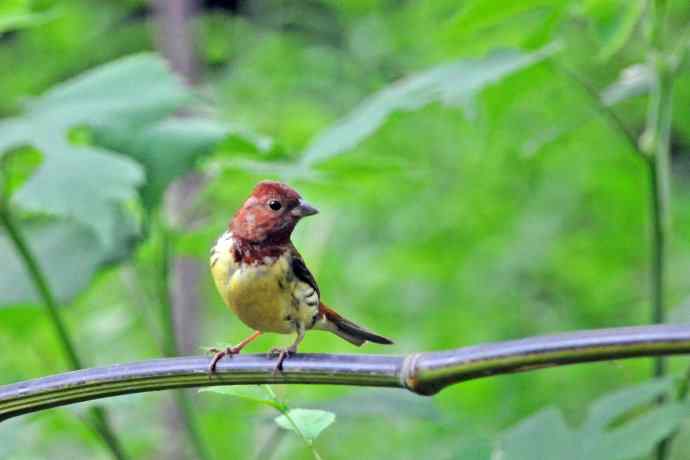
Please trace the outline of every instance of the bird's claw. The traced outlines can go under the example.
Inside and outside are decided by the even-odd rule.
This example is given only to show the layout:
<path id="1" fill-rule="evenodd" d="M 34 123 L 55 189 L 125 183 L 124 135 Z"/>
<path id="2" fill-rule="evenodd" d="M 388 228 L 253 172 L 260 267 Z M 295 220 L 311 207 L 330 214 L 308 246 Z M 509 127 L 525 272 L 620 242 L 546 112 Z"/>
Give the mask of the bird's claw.
<path id="1" fill-rule="evenodd" d="M 217 364 L 221 359 L 227 356 L 231 357 L 232 356 L 239 353 L 240 350 L 235 347 L 228 347 L 223 350 L 215 348 L 209 348 L 208 352 L 214 354 L 209 365 L 208 370 L 209 376 L 215 373 Z"/>
<path id="2" fill-rule="evenodd" d="M 273 358 L 277 357 L 277 361 L 272 373 L 274 377 L 279 372 L 283 372 L 283 363 L 285 359 L 292 355 L 296 353 L 296 347 L 289 347 L 287 348 L 273 348 L 268 354 L 268 358 Z"/>

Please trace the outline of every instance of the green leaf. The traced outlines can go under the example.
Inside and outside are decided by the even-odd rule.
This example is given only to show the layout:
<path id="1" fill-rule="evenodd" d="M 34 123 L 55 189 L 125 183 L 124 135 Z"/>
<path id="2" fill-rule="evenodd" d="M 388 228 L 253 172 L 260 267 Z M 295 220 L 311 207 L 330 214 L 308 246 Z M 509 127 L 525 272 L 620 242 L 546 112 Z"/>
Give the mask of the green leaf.
<path id="1" fill-rule="evenodd" d="M 149 123 L 162 118 L 172 113 L 181 105 L 192 100 L 192 95 L 178 78 L 171 72 L 163 58 L 155 54 L 145 53 L 125 57 L 90 70 L 55 87 L 37 99 L 29 103 L 29 115 L 41 121 L 53 122 L 63 127 L 71 127 L 80 124 L 91 125 L 118 122 L 127 122 L 130 126 L 139 123 Z"/>
<path id="2" fill-rule="evenodd" d="M 21 29 L 40 25 L 58 16 L 57 9 L 46 11 L 32 11 L 31 4 L 28 0 L 4 0 L 0 5 L 0 34 L 8 31 Z"/>
<path id="3" fill-rule="evenodd" d="M 555 408 L 547 408 L 521 422 L 504 435 L 491 458 L 499 458 L 503 460 L 523 460 L 546 459 L 575 460 L 582 459 L 581 449 L 577 442 L 576 436 L 567 426 L 559 410 Z"/>
<path id="4" fill-rule="evenodd" d="M 420 74 L 414 75 L 397 82 L 368 98 L 350 113 L 315 138 L 302 154 L 302 162 L 307 165 L 316 163 L 342 153 L 354 147 L 376 131 L 391 114 L 401 111 L 412 111 L 417 110 L 431 103 L 439 101 L 447 105 L 461 105 L 471 111 L 473 106 L 473 98 L 486 87 L 501 80 L 509 75 L 543 60 L 553 54 L 560 48 L 556 45 L 552 44 L 530 54 L 517 51 L 498 51 L 480 59 L 463 59 L 440 65 Z"/>
<path id="5" fill-rule="evenodd" d="M 264 390 L 264 389 L 257 385 L 246 386 L 240 385 L 231 386 L 212 387 L 200 389 L 199 392 L 206 392 L 219 394 L 239 398 L 251 402 L 269 406 L 280 410 L 281 405 Z"/>
<path id="6" fill-rule="evenodd" d="M 512 0 L 500 0 L 489 2 L 482 0 L 473 0 L 464 4 L 462 11 L 453 19 L 452 28 L 458 30 L 458 35 L 466 36 L 486 28 L 495 26 L 499 24 L 515 18 L 516 16 L 538 8 L 551 8 L 562 7 L 568 4 L 568 1 L 560 0 L 525 0 L 517 2 Z"/>
<path id="7" fill-rule="evenodd" d="M 652 75 L 648 68 L 645 64 L 634 64 L 624 69 L 617 80 L 604 89 L 599 95 L 602 104 L 609 107 L 647 93 L 652 83 Z M 547 146 L 559 141 L 588 122 L 591 118 L 570 119 L 565 117 L 557 123 L 550 123 L 541 133 L 528 139 L 524 142 L 521 151 L 527 156 L 534 155 Z"/>
<path id="8" fill-rule="evenodd" d="M 29 143 L 31 134 L 30 127 L 20 119 L 16 118 L 0 120 L 0 154 L 7 150 L 23 146 Z"/>
<path id="9" fill-rule="evenodd" d="M 30 147 L 22 147 L 13 150 L 5 151 L 4 153 L 0 152 L 0 187 L 3 201 L 7 199 L 30 178 L 42 162 L 43 158 L 39 151 Z"/>
<path id="10" fill-rule="evenodd" d="M 674 388 L 670 379 L 656 380 L 614 392 L 599 399 L 590 408 L 588 420 L 580 429 L 568 427 L 559 410 L 550 408 L 530 417 L 505 433 L 494 452 L 495 457 L 505 460 L 523 460 L 539 458 L 556 458 L 570 460 L 586 458 L 590 460 L 630 460 L 646 455 L 656 444 L 678 428 L 688 414 L 688 404 L 671 401 L 659 406 L 648 407 L 655 399 Z M 617 422 L 612 428 L 612 422 Z"/>
<path id="11" fill-rule="evenodd" d="M 284 414 L 275 418 L 275 421 L 281 428 L 295 432 L 297 428 L 307 441 L 313 442 L 320 434 L 324 430 L 335 421 L 335 414 L 333 413 L 321 410 L 303 409 L 290 409 L 286 415 Z"/>
<path id="12" fill-rule="evenodd" d="M 670 403 L 661 407 L 654 409 L 643 415 L 638 417 L 619 428 L 603 435 L 594 445 L 591 451 L 583 458 L 598 459 L 634 459 L 642 457 L 649 453 L 657 443 L 678 429 L 681 424 L 688 416 L 689 408 L 687 404 L 675 403 Z"/>
<path id="13" fill-rule="evenodd" d="M 90 228 L 72 221 L 60 220 L 47 220 L 22 224 L 22 230 L 28 245 L 44 274 L 53 293 L 61 303 L 67 303 L 88 285 L 94 273 L 103 266 L 121 259 L 130 249 L 136 229 L 131 219 L 120 212 L 114 214 L 119 215 L 118 239 L 109 245 L 105 245 Z M 0 306 L 40 304 L 40 299 L 20 257 L 14 245 L 5 234 L 0 233 L 0 260 L 3 260 L 3 272 L 0 278 Z"/>
<path id="14" fill-rule="evenodd" d="M 659 397 L 671 391 L 674 387 L 672 379 L 658 379 L 610 393 L 599 399 L 592 404 L 589 409 L 589 414 L 585 425 L 585 429 L 590 430 L 602 430 L 622 415 L 638 407 L 653 401 Z"/>
<path id="15" fill-rule="evenodd" d="M 117 216 L 113 211 L 117 205 L 136 196 L 136 186 L 143 181 L 143 174 L 139 166 L 131 160 L 113 155 L 109 152 L 91 147 L 75 148 L 61 139 L 56 139 L 49 146 L 44 138 L 31 143 L 43 153 L 44 161 L 31 178 L 13 196 L 12 203 L 22 209 L 72 218 L 90 227 L 104 243 L 108 244 L 119 237 L 116 233 L 118 225 Z"/>
<path id="16" fill-rule="evenodd" d="M 226 148 L 232 148 L 239 152 L 259 153 L 271 147 L 270 141 L 233 126 L 213 120 L 200 118 L 177 118 L 165 120 L 142 128 L 136 128 L 129 125 L 106 125 L 95 129 L 95 143 L 128 156 L 144 166 L 146 171 L 147 181 L 141 189 L 143 203 L 148 209 L 158 205 L 167 187 L 174 179 L 183 175 L 193 169 L 198 159 L 214 151 L 222 143 Z"/>
<path id="17" fill-rule="evenodd" d="M 33 176 L 14 194 L 12 203 L 22 209 L 72 218 L 92 228 L 99 238 L 108 244 L 116 239 L 115 231 L 118 225 L 114 206 L 136 196 L 136 189 L 144 180 L 142 168 L 134 161 L 98 147 L 72 144 L 68 138 L 70 128 L 128 122 L 130 126 L 139 123 L 146 123 L 166 117 L 190 98 L 190 94 L 171 73 L 162 59 L 155 55 L 143 54 L 129 57 L 104 65 L 57 86 L 29 104 L 26 113 L 21 117 L 5 120 L 0 123 L 0 149 L 25 145 L 35 147 L 43 153 L 44 160 Z"/>

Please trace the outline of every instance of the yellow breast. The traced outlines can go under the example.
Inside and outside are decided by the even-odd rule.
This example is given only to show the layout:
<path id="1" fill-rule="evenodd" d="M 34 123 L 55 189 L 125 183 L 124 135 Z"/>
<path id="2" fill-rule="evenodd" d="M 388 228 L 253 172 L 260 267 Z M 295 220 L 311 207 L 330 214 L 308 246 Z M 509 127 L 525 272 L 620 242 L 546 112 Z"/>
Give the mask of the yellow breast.
<path id="1" fill-rule="evenodd" d="M 210 265 L 215 284 L 224 301 L 246 325 L 254 329 L 267 332 L 290 333 L 296 329 L 290 313 L 294 309 L 292 292 L 293 287 L 289 280 L 290 265 L 287 256 L 269 260 L 262 264 L 250 264 L 236 263 L 231 252 L 233 244 L 231 233 L 226 233 L 219 238 L 211 253 Z"/>

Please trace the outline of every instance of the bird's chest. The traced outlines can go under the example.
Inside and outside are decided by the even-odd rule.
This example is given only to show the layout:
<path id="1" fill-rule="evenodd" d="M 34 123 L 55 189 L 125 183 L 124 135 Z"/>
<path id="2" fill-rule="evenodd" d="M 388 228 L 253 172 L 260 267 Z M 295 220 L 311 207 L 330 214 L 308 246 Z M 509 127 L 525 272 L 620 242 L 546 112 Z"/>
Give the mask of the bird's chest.
<path id="1" fill-rule="evenodd" d="M 225 302 L 244 323 L 255 329 L 268 332 L 289 333 L 293 332 L 299 327 L 310 328 L 318 311 L 318 297 L 311 287 L 297 279 L 292 268 L 292 261 L 289 251 L 275 257 L 266 256 L 258 262 L 250 263 L 235 260 L 233 256 L 233 240 L 231 234 L 221 236 L 212 250 L 210 263 L 215 283 Z"/>
<path id="2" fill-rule="evenodd" d="M 289 265 L 286 257 L 281 257 L 271 264 L 240 265 L 230 277 L 228 289 L 228 304 L 241 320 L 250 327 L 264 331 L 281 332 L 286 333 L 291 332 L 296 328 L 290 320 L 290 313 L 294 308 L 290 277 Z"/>

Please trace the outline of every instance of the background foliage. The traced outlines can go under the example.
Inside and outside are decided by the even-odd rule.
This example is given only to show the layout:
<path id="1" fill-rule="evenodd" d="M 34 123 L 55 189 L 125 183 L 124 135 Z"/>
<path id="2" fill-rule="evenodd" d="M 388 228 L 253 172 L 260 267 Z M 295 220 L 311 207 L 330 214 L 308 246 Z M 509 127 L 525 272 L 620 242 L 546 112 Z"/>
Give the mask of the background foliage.
<path id="1" fill-rule="evenodd" d="M 160 357 L 167 330 L 160 319 L 169 302 L 166 258 L 177 253 L 206 261 L 208 249 L 257 180 L 268 177 L 287 180 L 322 211 L 299 226 L 294 241 L 318 279 L 326 302 L 397 341 L 394 348 L 363 347 L 365 353 L 434 350 L 558 331 L 639 324 L 649 322 L 649 186 L 645 163 L 608 111 L 637 139 L 645 126 L 650 80 L 645 46 L 650 3 L 642 0 L 418 1 L 362 0 L 203 2 L 193 23 L 202 80 L 194 89 L 185 86 L 156 54 L 152 13 L 147 3 L 136 0 L 9 1 L 0 6 L 0 67 L 8 70 L 0 73 L 0 143 L 4 197 L 47 278 L 84 361 L 93 365 Z M 290 406 L 331 410 L 338 419 L 316 442 L 324 459 L 351 458 L 353 445 L 361 458 L 418 458 L 536 458 L 534 439 L 566 442 L 586 450 L 571 458 L 645 458 L 655 441 L 679 428 L 671 458 L 681 459 L 688 446 L 687 404 L 682 401 L 645 412 L 649 402 L 674 389 L 670 380 L 648 382 L 649 362 L 586 365 L 470 382 L 427 400 L 392 391 L 312 387 L 275 388 Z M 6 232 L 0 235 L 0 384 L 63 371 L 67 366 L 41 300 Z M 687 321 L 690 255 L 690 79 L 684 62 L 690 9 L 686 1 L 669 1 L 666 28 L 680 65 L 674 86 L 671 149 L 673 227 L 666 282 L 672 321 Z M 213 458 L 311 458 L 309 450 L 275 426 L 270 408 L 205 394 L 192 398 L 195 417 Z M 83 406 L 11 420 L 0 427 L 0 455 L 6 458 L 82 457 L 107 459 L 108 453 L 81 421 Z M 132 457 L 195 456 L 184 441 L 169 447 L 169 393 L 157 393 L 106 401 L 114 428 Z M 201 346 L 239 340 L 248 330 L 225 310 L 207 275 L 201 284 Z M 163 204 L 169 183 L 193 169 L 204 173 L 205 181 L 184 229 L 167 219 Z M 354 352 L 349 344 L 316 332 L 306 339 L 302 351 Z M 248 348 L 260 353 L 289 339 L 266 335 Z M 678 374 L 688 361 L 677 357 L 671 367 Z M 539 446 L 546 459 L 559 444 Z"/>

